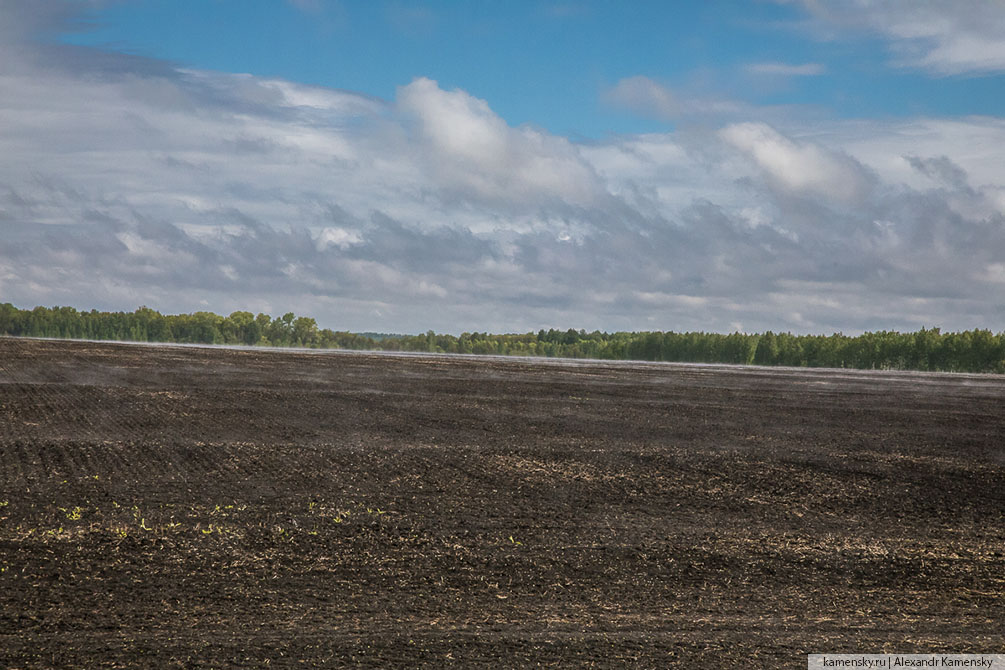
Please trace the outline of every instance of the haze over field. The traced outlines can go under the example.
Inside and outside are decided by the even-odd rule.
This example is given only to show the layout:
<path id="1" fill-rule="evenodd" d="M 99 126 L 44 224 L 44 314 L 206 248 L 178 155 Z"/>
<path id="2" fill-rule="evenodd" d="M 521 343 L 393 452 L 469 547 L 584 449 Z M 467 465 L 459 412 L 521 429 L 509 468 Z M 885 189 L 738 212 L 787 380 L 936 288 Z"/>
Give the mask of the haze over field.
<path id="1" fill-rule="evenodd" d="M 0 0 L 0 301 L 128 311 L 143 303 L 163 312 L 296 311 L 335 329 L 393 332 L 527 331 L 553 327 L 613 330 L 787 330 L 820 333 L 929 327 L 1005 330 L 1005 4 L 989 2 L 723 2 L 719 3 L 238 1 L 154 0 L 132 2 Z"/>

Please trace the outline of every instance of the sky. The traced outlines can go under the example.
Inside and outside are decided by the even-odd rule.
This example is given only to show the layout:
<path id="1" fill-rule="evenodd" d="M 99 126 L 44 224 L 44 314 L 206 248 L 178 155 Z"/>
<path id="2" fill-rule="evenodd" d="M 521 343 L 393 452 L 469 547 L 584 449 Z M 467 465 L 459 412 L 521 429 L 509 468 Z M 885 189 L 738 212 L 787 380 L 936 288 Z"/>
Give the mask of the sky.
<path id="1" fill-rule="evenodd" d="M 744 2 L 277 0 L 0 0 L 0 302 L 130 311 L 143 304 L 166 313 L 249 311 L 313 316 L 323 328 L 382 332 L 524 332 L 546 328 L 826 333 L 939 328 L 1005 330 L 1005 5 L 996 1 L 751 0 Z"/>

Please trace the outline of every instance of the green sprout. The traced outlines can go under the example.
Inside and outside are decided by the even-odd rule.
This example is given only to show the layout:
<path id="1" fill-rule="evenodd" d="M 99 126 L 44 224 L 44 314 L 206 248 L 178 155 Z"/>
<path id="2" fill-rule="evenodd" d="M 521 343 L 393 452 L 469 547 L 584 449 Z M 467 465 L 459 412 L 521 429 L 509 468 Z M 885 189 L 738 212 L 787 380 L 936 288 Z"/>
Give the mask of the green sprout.
<path id="1" fill-rule="evenodd" d="M 72 510 L 62 507 L 56 508 L 60 511 L 64 513 L 66 519 L 74 521 L 81 519 L 84 508 L 79 506 L 75 506 Z"/>

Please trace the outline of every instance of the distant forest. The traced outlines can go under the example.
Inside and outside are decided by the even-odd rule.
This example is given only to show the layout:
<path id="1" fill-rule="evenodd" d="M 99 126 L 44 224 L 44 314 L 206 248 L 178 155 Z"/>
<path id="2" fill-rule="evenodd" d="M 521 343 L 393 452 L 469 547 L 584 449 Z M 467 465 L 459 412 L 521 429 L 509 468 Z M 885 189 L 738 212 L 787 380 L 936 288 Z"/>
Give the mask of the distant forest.
<path id="1" fill-rule="evenodd" d="M 237 311 L 225 317 L 207 311 L 167 316 L 144 306 L 132 312 L 79 311 L 71 307 L 20 309 L 8 303 L 0 304 L 0 335 L 147 342 L 190 343 L 527 356 L 852 368 L 1005 373 L 1005 333 L 995 334 L 987 330 L 942 333 L 938 328 L 909 333 L 883 331 L 854 336 L 835 334 L 829 336 L 766 332 L 761 334 L 686 332 L 588 332 L 581 330 L 545 330 L 523 334 L 466 333 L 456 336 L 429 332 L 419 335 L 362 334 L 318 328 L 315 319 L 287 313 L 280 317 Z"/>

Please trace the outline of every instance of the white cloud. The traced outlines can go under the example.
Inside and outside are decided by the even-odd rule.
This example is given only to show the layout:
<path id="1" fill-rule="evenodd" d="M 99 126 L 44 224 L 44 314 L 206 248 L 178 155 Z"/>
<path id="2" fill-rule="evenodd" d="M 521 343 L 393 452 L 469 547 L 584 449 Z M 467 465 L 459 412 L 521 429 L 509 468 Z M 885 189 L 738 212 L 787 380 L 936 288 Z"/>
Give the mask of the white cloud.
<path id="1" fill-rule="evenodd" d="M 362 243 L 363 239 L 359 232 L 337 227 L 326 227 L 321 230 L 316 239 L 316 246 L 318 251 L 322 252 L 333 246 L 338 248 L 344 250 L 354 245 Z"/>
<path id="2" fill-rule="evenodd" d="M 566 140 L 529 127 L 513 128 L 491 110 L 486 101 L 474 97 L 462 90 L 444 91 L 432 79 L 420 78 L 398 90 L 397 104 L 400 111 L 415 120 L 416 133 L 427 149 L 424 153 L 437 173 L 454 185 L 479 196 L 514 201 L 558 198 L 575 206 L 589 206 L 603 196 L 604 189 L 594 172 L 582 159 L 576 147 Z"/>
<path id="3" fill-rule="evenodd" d="M 647 77 L 640 75 L 622 79 L 606 93 L 605 97 L 611 103 L 641 114 L 658 118 L 671 119 L 681 115 L 684 106 L 668 88 Z"/>
<path id="4" fill-rule="evenodd" d="M 793 191 L 811 191 L 821 196 L 849 200 L 862 197 L 868 187 L 868 178 L 863 167 L 847 155 L 826 149 L 820 145 L 804 141 L 800 142 L 784 136 L 766 124 L 758 123 L 744 123 L 727 126 L 719 133 L 723 139 L 750 156 L 778 185 Z"/>
<path id="5" fill-rule="evenodd" d="M 1005 284 L 1005 263 L 998 262 L 987 265 L 984 272 L 984 277 L 987 281 L 998 284 Z"/>
<path id="6" fill-rule="evenodd" d="M 802 76 L 817 76 L 825 73 L 826 69 L 822 64 L 816 63 L 791 64 L 776 62 L 764 62 L 762 63 L 754 63 L 746 65 L 744 69 L 751 74 L 760 75 L 785 77 Z"/>
<path id="7" fill-rule="evenodd" d="M 679 95 L 666 86 L 648 77 L 639 75 L 622 79 L 604 93 L 604 98 L 607 103 L 623 108 L 646 117 L 664 120 L 674 120 L 683 117 L 713 117 L 718 118 L 735 115 L 744 112 L 746 106 L 734 101 L 722 99 L 713 99 Z"/>
<path id="8" fill-rule="evenodd" d="M 142 303 L 167 311 L 243 309 L 311 314 L 324 326 L 362 330 L 535 330 L 541 327 L 624 329 L 654 328 L 830 331 L 927 326 L 1005 328 L 1005 298 L 999 297 L 1005 251 L 1005 121 L 983 118 L 815 124 L 812 128 L 735 121 L 746 109 L 737 105 L 720 131 L 696 128 L 578 143 L 533 127 L 510 127 L 486 101 L 422 78 L 402 86 L 393 101 L 279 80 L 216 72 L 182 71 L 155 60 L 26 42 L 0 60 L 0 299 L 22 306 L 68 304 L 84 308 L 131 309 Z M 611 95 L 654 114 L 699 114 L 705 103 L 683 102 L 653 80 L 632 77 Z M 37 30 L 73 18 L 42 13 L 16 20 Z"/>
<path id="9" fill-rule="evenodd" d="M 1005 5 L 997 1 L 986 2 L 975 0 L 929 0 L 925 2 L 898 0 L 879 2 L 868 0 L 801 0 L 814 19 L 813 29 L 823 34 L 838 30 L 863 30 L 879 34 L 888 40 L 898 65 L 923 69 L 938 75 L 1002 72 L 1005 68 Z"/>

